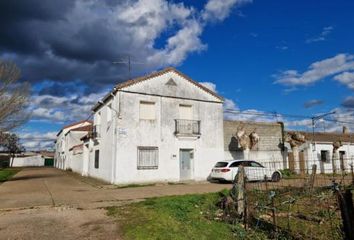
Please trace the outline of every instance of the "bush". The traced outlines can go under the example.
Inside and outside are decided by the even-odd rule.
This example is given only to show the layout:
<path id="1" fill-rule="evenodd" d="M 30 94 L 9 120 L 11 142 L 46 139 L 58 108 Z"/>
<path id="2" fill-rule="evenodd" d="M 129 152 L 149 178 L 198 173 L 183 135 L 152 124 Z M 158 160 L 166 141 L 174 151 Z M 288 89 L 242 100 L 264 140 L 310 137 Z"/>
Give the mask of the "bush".
<path id="1" fill-rule="evenodd" d="M 296 173 L 289 169 L 284 169 L 279 171 L 281 172 L 281 173 L 283 177 L 290 177 L 296 174 Z"/>

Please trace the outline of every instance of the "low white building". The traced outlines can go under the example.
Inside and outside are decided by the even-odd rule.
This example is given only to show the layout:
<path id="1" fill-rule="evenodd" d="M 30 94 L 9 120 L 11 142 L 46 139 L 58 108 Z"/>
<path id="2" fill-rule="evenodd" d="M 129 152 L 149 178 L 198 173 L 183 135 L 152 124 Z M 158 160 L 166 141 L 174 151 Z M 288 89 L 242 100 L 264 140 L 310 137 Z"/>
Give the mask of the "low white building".
<path id="1" fill-rule="evenodd" d="M 313 164 L 317 165 L 317 173 L 333 173 L 333 170 L 338 173 L 342 171 L 350 172 L 350 165 L 354 163 L 354 134 L 344 133 L 325 133 L 317 132 L 313 133 L 309 132 L 297 132 L 304 136 L 305 142 L 298 147 L 298 157 L 300 172 L 310 172 Z M 294 159 L 293 153 L 290 146 L 288 146 L 289 155 L 288 156 L 289 168 L 293 170 L 295 164 L 293 163 Z M 337 149 L 334 145 L 337 145 Z"/>
<path id="2" fill-rule="evenodd" d="M 41 167 L 45 166 L 52 167 L 53 165 L 53 158 L 54 154 L 53 152 L 45 151 L 40 151 L 36 152 L 24 152 L 15 154 L 14 158 L 10 158 L 9 154 L 7 153 L 2 153 L 0 154 L 3 160 L 7 161 L 6 162 L 3 166 L 21 167 Z"/>
<path id="3" fill-rule="evenodd" d="M 224 158 L 223 145 L 223 99 L 215 93 L 173 68 L 168 68 L 155 73 L 119 84 L 98 103 L 94 107 L 94 130 L 92 136 L 84 137 L 83 156 L 84 160 L 83 169 L 83 174 L 117 184 L 166 181 L 206 180 L 214 164 Z"/>
<path id="4" fill-rule="evenodd" d="M 87 120 L 77 122 L 63 127 L 57 134 L 57 138 L 55 142 L 54 166 L 58 168 L 66 170 L 71 168 L 70 149 L 74 146 L 82 143 L 80 139 L 84 136 L 90 131 L 92 130 L 92 122 Z"/>

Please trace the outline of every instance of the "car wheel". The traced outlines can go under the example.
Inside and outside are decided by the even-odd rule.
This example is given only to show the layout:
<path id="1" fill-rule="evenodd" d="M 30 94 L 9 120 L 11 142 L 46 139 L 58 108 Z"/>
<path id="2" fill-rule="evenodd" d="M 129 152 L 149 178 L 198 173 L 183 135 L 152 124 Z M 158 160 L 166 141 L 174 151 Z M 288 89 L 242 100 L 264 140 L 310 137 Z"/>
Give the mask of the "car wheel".
<path id="1" fill-rule="evenodd" d="M 280 173 L 276 172 L 275 171 L 272 175 L 272 179 L 271 177 L 272 181 L 273 182 L 279 182 L 281 178 L 281 177 Z"/>

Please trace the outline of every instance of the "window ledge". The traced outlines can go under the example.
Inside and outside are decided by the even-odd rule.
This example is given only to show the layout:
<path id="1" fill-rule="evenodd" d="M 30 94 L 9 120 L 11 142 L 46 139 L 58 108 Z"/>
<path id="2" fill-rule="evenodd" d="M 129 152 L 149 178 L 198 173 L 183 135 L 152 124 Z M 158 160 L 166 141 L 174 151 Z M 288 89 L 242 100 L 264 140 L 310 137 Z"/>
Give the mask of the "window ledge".
<path id="1" fill-rule="evenodd" d="M 176 133 L 175 135 L 178 139 L 182 139 L 195 140 L 200 138 L 201 136 L 201 134 L 188 134 Z"/>

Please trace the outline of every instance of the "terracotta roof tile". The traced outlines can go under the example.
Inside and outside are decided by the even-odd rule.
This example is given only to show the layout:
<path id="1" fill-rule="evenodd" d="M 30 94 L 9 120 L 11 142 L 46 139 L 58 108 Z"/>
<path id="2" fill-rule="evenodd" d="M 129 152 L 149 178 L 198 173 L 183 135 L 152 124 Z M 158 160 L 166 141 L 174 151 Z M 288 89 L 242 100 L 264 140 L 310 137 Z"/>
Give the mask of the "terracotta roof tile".
<path id="1" fill-rule="evenodd" d="M 73 126 L 81 124 L 87 122 L 91 124 L 93 124 L 93 122 L 89 120 L 83 120 L 78 122 L 72 123 L 63 127 L 57 134 L 58 137 L 63 130 Z"/>
<path id="2" fill-rule="evenodd" d="M 70 130 L 71 131 L 92 131 L 93 125 L 91 124 L 92 125 L 88 125 L 80 127 L 75 128 Z"/>
<path id="3" fill-rule="evenodd" d="M 304 135 L 306 140 L 311 141 L 313 140 L 317 142 L 334 142 L 339 141 L 343 142 L 354 143 L 354 134 L 333 133 L 327 133 L 315 132 L 314 136 L 312 132 L 296 131 Z M 290 133 L 296 132 L 294 131 L 287 131 Z"/>
<path id="4" fill-rule="evenodd" d="M 77 122 L 73 123 L 72 123 L 63 127 L 62 129 L 65 129 L 79 124 L 87 122 L 92 124 L 93 122 L 89 120 L 84 120 L 80 121 Z"/>

